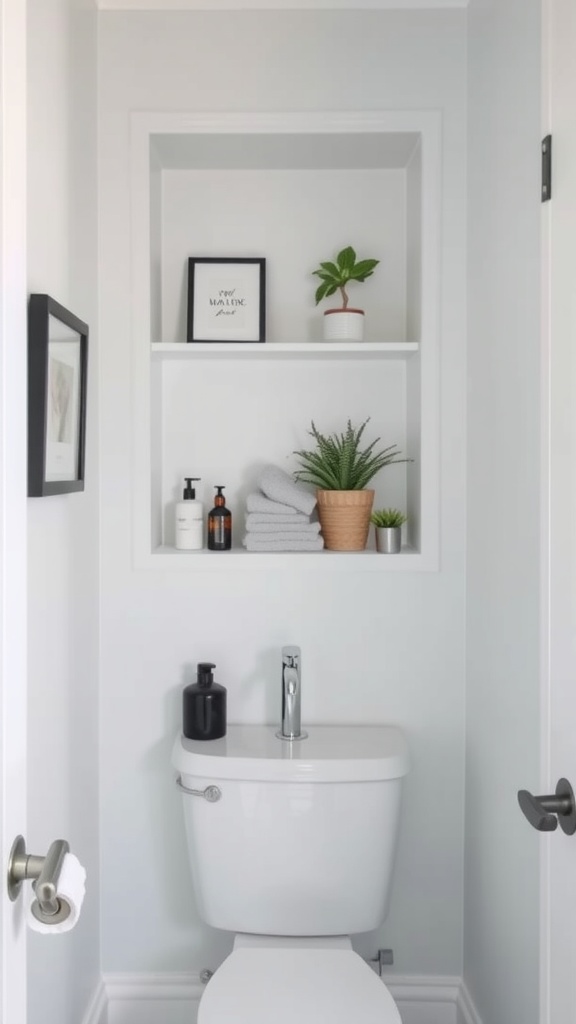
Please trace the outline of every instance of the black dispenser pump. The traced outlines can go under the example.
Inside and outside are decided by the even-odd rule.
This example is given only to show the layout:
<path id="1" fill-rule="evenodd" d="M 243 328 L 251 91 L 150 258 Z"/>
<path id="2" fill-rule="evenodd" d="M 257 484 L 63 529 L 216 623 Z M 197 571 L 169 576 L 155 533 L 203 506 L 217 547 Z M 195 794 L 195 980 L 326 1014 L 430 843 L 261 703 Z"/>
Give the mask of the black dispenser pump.
<path id="1" fill-rule="evenodd" d="M 195 488 L 191 485 L 196 482 L 200 482 L 201 478 L 192 478 L 186 477 L 184 478 L 186 485 L 183 492 L 183 500 L 195 500 Z"/>
<path id="2" fill-rule="evenodd" d="M 183 733 L 186 738 L 197 740 L 214 740 L 226 735 L 226 706 L 227 690 L 222 686 L 214 682 L 213 670 L 216 666 L 212 663 L 198 663 L 197 670 L 197 682 L 185 687 L 183 693 Z"/>

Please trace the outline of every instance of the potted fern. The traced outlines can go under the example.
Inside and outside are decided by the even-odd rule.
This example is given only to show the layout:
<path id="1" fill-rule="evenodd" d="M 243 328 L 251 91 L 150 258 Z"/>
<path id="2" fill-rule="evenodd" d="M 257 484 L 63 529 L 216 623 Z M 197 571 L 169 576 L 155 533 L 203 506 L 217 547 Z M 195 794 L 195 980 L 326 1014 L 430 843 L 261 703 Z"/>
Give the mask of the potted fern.
<path id="1" fill-rule="evenodd" d="M 294 451 L 302 467 L 294 473 L 296 480 L 316 486 L 317 506 L 325 547 L 330 550 L 352 551 L 363 550 L 366 545 L 375 490 L 367 489 L 367 485 L 380 470 L 389 464 L 412 461 L 399 457 L 401 453 L 395 444 L 378 450 L 379 437 L 363 448 L 361 442 L 369 417 L 358 427 L 353 427 L 349 419 L 345 431 L 327 436 L 320 432 L 312 420 L 310 433 L 315 442 L 315 449 Z"/>
<path id="2" fill-rule="evenodd" d="M 376 541 L 376 550 L 381 553 L 388 554 L 400 553 L 401 547 L 401 527 L 407 521 L 407 517 L 402 511 L 392 508 L 383 508 L 372 512 L 371 521 L 375 527 Z"/>
<path id="3" fill-rule="evenodd" d="M 364 328 L 364 310 L 350 307 L 347 288 L 351 282 L 363 282 L 372 275 L 380 260 L 373 259 L 357 260 L 356 251 L 350 246 L 339 251 L 335 262 L 330 261 L 322 262 L 313 274 L 320 278 L 320 283 L 316 291 L 315 300 L 317 305 L 325 298 L 330 297 L 340 290 L 342 301 L 341 307 L 327 309 L 324 314 L 324 340 L 362 340 Z"/>

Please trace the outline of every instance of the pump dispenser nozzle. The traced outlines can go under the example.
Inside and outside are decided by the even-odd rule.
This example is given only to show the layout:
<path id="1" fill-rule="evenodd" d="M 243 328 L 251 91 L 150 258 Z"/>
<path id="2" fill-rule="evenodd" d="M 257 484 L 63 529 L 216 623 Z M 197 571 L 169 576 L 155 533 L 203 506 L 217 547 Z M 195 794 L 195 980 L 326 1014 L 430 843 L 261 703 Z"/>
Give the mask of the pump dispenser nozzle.
<path id="1" fill-rule="evenodd" d="M 201 478 L 192 478 L 186 477 L 184 478 L 186 485 L 183 492 L 183 500 L 195 500 L 195 488 L 192 486 L 193 482 L 200 482 Z"/>
<path id="2" fill-rule="evenodd" d="M 214 677 L 212 671 L 216 666 L 212 663 L 199 663 L 197 667 L 197 678 L 198 684 L 202 687 L 209 687 L 213 682 Z"/>

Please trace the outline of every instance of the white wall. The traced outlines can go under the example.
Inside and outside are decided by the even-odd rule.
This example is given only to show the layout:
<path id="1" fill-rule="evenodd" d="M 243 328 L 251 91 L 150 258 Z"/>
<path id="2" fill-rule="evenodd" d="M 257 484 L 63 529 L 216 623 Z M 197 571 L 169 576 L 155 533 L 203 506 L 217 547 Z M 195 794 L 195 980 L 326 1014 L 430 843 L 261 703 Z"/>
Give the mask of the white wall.
<path id="1" fill-rule="evenodd" d="M 447 974 L 460 972 L 462 943 L 464 617 L 465 188 L 465 12 L 276 12 L 151 14 L 102 13 L 99 20 L 99 142 L 102 400 L 102 668 L 101 672 L 102 956 L 105 971 L 162 971 L 216 966 L 231 942 L 202 926 L 193 904 L 179 799 L 174 786 L 169 752 L 180 723 L 180 693 L 199 659 L 217 662 L 217 678 L 229 688 L 230 721 L 275 719 L 279 703 L 279 654 L 282 643 L 300 643 L 304 660 L 304 718 L 335 722 L 396 721 L 406 730 L 413 754 L 391 912 L 381 936 L 365 937 L 358 948 L 370 954 L 381 944 L 394 946 L 397 970 Z M 131 562 L 131 407 L 129 195 L 129 112 L 389 109 L 440 109 L 443 115 L 443 274 L 440 383 L 441 391 L 442 570 L 436 574 L 393 574 L 253 571 L 189 574 L 159 570 L 134 571 Z"/>
<path id="2" fill-rule="evenodd" d="M 516 1021 L 533 1024 L 538 1020 L 539 837 L 519 813 L 515 792 L 521 788 L 537 789 L 539 777 L 539 425 L 540 257 L 539 253 L 540 77 L 540 3 L 536 0 L 474 0 L 469 11 L 469 206 L 468 543 L 467 725 L 464 979 L 485 1024 Z"/>
<path id="3" fill-rule="evenodd" d="M 89 0 L 28 0 L 28 291 L 46 292 L 90 324 L 86 490 L 82 493 L 28 500 L 29 600 L 28 849 L 43 854 L 55 838 L 66 838 L 88 871 L 87 894 L 79 925 L 66 936 L 45 937 L 29 934 L 29 1023 L 52 1021 L 77 1024 L 97 983 L 99 967 L 98 735 L 98 521 L 96 287 L 97 283 L 96 108 L 96 15 Z"/>

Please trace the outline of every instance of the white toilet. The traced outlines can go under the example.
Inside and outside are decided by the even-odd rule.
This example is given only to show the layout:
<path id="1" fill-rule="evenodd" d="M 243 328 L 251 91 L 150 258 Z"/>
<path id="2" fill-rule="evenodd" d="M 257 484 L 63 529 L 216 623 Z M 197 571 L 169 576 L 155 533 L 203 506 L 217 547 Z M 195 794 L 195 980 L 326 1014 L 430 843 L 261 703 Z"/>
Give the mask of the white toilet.
<path id="1" fill-rule="evenodd" d="M 271 726 L 229 726 L 226 738 L 208 742 L 177 738 L 172 756 L 182 794 L 194 890 L 200 915 L 207 924 L 236 934 L 233 951 L 210 979 L 200 1003 L 197 1024 L 402 1024 L 397 1007 L 382 980 L 352 948 L 350 934 L 377 930 L 387 913 L 398 827 L 402 780 L 408 769 L 407 745 L 400 730 L 385 726 L 310 726 L 307 739 L 283 741 Z"/>

